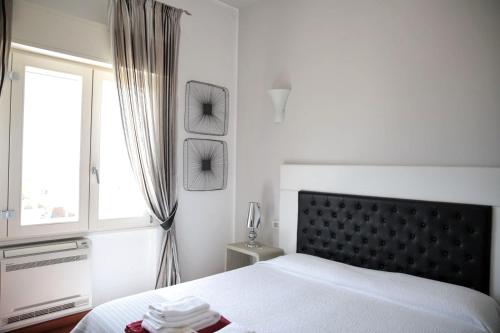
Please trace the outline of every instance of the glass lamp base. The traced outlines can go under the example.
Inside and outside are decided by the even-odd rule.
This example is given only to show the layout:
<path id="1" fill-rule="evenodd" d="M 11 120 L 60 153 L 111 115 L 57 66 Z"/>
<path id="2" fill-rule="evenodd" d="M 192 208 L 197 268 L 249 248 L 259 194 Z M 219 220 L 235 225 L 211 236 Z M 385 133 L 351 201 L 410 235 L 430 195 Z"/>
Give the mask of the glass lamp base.
<path id="1" fill-rule="evenodd" d="M 257 234 L 255 230 L 255 228 L 251 228 L 251 229 L 248 236 L 249 240 L 246 244 L 247 247 L 252 248 L 258 248 L 262 246 L 254 240 L 257 238 Z"/>

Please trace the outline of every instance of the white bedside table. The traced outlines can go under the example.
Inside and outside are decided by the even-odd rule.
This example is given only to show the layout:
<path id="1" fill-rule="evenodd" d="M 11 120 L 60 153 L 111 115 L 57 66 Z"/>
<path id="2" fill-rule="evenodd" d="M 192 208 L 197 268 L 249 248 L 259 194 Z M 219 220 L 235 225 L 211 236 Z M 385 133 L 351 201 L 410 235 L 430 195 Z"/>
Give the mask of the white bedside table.
<path id="1" fill-rule="evenodd" d="M 239 243 L 234 243 L 226 245 L 226 259 L 225 270 L 227 271 L 250 265 L 254 264 L 255 262 L 262 261 L 274 258 L 283 255 L 284 253 L 283 249 L 262 245 L 256 248 L 251 248 L 247 247 L 245 242 L 241 242 Z"/>

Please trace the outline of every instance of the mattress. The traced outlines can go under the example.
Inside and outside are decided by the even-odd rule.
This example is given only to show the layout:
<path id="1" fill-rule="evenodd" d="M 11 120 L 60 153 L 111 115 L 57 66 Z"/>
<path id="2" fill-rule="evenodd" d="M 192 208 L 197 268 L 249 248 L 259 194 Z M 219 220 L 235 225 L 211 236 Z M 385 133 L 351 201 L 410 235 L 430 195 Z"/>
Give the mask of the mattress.
<path id="1" fill-rule="evenodd" d="M 359 332 L 384 333 L 390 332 L 411 333 L 453 332 L 458 333 L 500 332 L 500 310 L 495 300 L 486 295 L 468 288 L 402 274 L 377 271 L 351 266 L 304 254 L 291 254 L 239 269 L 161 289 L 147 292 L 116 300 L 96 307 L 75 328 L 72 333 L 122 332 L 128 323 L 141 319 L 149 304 L 190 295 L 198 296 L 231 321 L 260 333 L 273 332 L 344 332 L 355 333 Z"/>

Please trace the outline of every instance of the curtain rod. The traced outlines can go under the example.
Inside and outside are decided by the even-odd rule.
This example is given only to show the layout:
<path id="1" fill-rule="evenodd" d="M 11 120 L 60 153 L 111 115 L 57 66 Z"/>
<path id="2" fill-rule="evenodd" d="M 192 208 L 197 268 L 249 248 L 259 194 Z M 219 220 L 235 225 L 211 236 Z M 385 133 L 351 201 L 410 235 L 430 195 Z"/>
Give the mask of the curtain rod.
<path id="1" fill-rule="evenodd" d="M 189 16 L 192 16 L 192 14 L 187 10 L 181 8 L 177 8 L 164 3 L 162 4 L 164 4 L 172 8 L 178 9 L 182 11 L 185 14 Z M 107 0 L 109 1 L 108 4 L 109 7 L 108 8 L 109 13 L 111 13 L 111 7 L 112 7 L 111 5 L 113 0 Z M 159 2 L 163 3 L 161 1 Z"/>

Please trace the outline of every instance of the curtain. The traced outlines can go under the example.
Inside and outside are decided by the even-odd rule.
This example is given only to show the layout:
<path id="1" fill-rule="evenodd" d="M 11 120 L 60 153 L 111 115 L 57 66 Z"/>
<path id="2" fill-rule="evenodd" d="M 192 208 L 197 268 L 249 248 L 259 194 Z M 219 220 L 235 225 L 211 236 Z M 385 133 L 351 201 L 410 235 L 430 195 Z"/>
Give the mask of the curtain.
<path id="1" fill-rule="evenodd" d="M 153 0 L 112 0 L 111 5 L 111 31 L 114 67 L 121 111 L 123 127 L 132 168 L 153 218 L 160 224 L 164 231 L 158 273 L 156 279 L 156 288 L 172 285 L 180 282 L 180 277 L 174 224 L 174 217 L 177 209 L 176 172 L 176 106 L 179 44 L 180 34 L 180 18 L 183 11 Z"/>
<path id="2" fill-rule="evenodd" d="M 0 13 L 0 63 L 0 95 L 2 93 L 5 77 L 8 70 L 9 56 L 11 40 L 12 9 L 12 0 L 1 0 Z"/>

